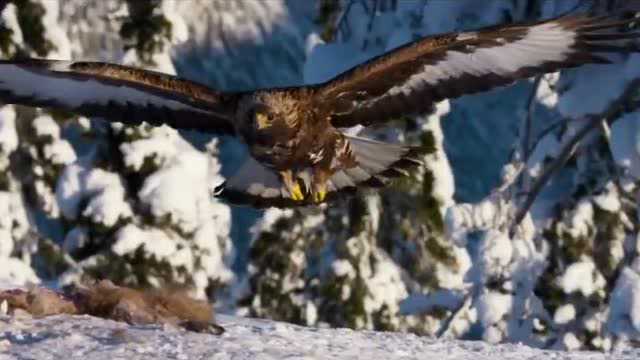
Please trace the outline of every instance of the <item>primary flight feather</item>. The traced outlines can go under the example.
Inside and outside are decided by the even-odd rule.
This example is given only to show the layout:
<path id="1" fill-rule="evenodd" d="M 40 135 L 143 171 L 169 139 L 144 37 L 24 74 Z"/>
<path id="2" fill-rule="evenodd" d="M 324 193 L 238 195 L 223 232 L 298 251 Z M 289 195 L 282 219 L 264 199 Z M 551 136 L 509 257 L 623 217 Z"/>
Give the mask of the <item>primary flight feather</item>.
<path id="1" fill-rule="evenodd" d="M 384 143 L 348 135 L 339 129 L 359 125 L 378 125 L 400 116 L 430 112 L 438 101 L 506 85 L 523 78 L 589 63 L 609 64 L 611 53 L 637 52 L 640 33 L 628 29 L 637 19 L 620 20 L 614 17 L 568 16 L 536 23 L 497 26 L 475 31 L 451 33 L 422 38 L 359 65 L 322 84 L 289 88 L 265 89 L 239 93 L 223 93 L 194 82 L 155 72 L 108 63 L 41 60 L 0 61 L 0 102 L 33 106 L 60 108 L 81 114 L 129 124 L 147 123 L 239 137 L 248 147 L 252 158 L 220 190 L 220 195 L 234 203 L 243 203 L 259 207 L 304 205 L 323 202 L 341 193 L 365 186 L 380 187 L 422 164 L 421 148 Z"/>

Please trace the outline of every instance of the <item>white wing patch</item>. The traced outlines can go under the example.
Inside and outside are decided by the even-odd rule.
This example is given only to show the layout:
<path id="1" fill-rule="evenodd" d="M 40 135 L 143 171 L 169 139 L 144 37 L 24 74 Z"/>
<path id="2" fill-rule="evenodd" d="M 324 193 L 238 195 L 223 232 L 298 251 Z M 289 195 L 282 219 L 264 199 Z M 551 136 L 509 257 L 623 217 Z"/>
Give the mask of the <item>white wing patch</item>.
<path id="1" fill-rule="evenodd" d="M 454 51 L 448 51 L 444 59 L 435 64 L 424 65 L 422 71 L 412 76 L 405 82 L 390 89 L 387 94 L 392 96 L 401 93 L 408 94 L 427 85 L 436 85 L 442 81 L 467 74 L 479 76 L 490 74 L 508 75 L 526 67 L 539 66 L 547 62 L 561 61 L 566 60 L 576 39 L 576 32 L 562 28 L 559 24 L 551 22 L 541 24 L 531 27 L 522 39 L 499 46 L 478 48 L 469 53 Z"/>
<path id="2" fill-rule="evenodd" d="M 354 188 L 365 182 L 376 179 L 382 182 L 387 182 L 389 179 L 385 173 L 392 169 L 400 174 L 408 175 L 408 172 L 401 166 L 397 166 L 398 162 L 405 160 L 417 165 L 421 160 L 412 158 L 411 159 L 410 148 L 402 145 L 385 143 L 369 139 L 359 137 L 347 136 L 348 141 L 344 144 L 349 144 L 355 156 L 358 165 L 354 167 L 341 170 L 333 174 L 329 181 L 329 189 L 332 191 L 338 191 L 345 188 Z"/>
<path id="3" fill-rule="evenodd" d="M 86 105 L 98 105 L 107 106 L 111 103 L 117 103 L 121 105 L 134 104 L 143 107 L 151 105 L 160 108 L 164 107 L 173 110 L 185 110 L 196 112 L 207 113 L 205 111 L 176 100 L 146 92 L 127 85 L 123 80 L 120 84 L 115 80 L 104 81 L 79 79 L 68 75 L 70 62 L 56 62 L 50 67 L 51 75 L 28 70 L 20 66 L 12 64 L 0 64 L 0 90 L 9 92 L 18 97 L 27 97 L 36 101 L 49 102 L 53 101 L 58 104 L 63 105 L 71 109 Z"/>
<path id="4" fill-rule="evenodd" d="M 249 194 L 251 196 L 262 198 L 269 198 L 290 197 L 290 196 L 278 174 L 262 165 L 250 156 L 238 171 L 225 183 L 225 189 Z"/>

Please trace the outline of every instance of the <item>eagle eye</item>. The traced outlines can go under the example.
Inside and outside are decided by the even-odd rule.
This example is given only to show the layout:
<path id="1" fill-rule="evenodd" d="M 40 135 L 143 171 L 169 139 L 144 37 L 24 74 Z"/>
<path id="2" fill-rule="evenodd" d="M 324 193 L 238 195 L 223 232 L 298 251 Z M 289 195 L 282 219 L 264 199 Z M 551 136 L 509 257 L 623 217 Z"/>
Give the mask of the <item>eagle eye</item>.
<path id="1" fill-rule="evenodd" d="M 261 130 L 268 128 L 272 125 L 270 116 L 267 113 L 259 111 L 255 113 L 255 122 L 258 129 Z"/>

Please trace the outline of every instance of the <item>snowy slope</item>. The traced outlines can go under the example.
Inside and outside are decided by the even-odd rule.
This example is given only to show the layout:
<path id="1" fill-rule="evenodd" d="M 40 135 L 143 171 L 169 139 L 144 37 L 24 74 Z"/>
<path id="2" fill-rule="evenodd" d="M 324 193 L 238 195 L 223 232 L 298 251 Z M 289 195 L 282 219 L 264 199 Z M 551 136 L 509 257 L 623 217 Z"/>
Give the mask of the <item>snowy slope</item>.
<path id="1" fill-rule="evenodd" d="M 415 359 L 470 359 L 474 360 L 493 359 L 634 359 L 640 357 L 640 350 L 621 351 L 613 354 L 586 352 L 560 352 L 539 350 L 518 344 L 492 345 L 482 342 L 441 340 L 407 334 L 364 331 L 354 331 L 346 329 L 317 329 L 264 320 L 219 316 L 219 323 L 226 328 L 226 333 L 219 337 L 154 326 L 133 326 L 86 316 L 68 316 L 64 315 L 40 319 L 16 319 L 0 316 L 0 360 L 21 359 L 81 358 L 86 360 L 109 359 L 277 359 Z"/>

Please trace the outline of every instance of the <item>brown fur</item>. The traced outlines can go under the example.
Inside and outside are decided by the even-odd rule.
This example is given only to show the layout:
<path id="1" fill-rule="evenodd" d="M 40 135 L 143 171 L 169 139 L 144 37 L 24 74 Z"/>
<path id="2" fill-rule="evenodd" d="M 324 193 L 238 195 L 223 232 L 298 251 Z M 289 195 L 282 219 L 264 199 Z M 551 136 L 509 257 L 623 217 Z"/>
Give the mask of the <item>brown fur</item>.
<path id="1" fill-rule="evenodd" d="M 74 287 L 61 293 L 37 286 L 29 290 L 10 290 L 0 291 L 0 302 L 7 301 L 10 312 L 20 309 L 29 313 L 36 317 L 48 316 L 58 314 L 84 314 L 135 324 L 168 324 L 181 327 L 191 331 L 219 334 L 225 332 L 222 327 L 214 323 L 214 314 L 211 305 L 205 301 L 192 299 L 182 291 L 156 290 L 143 291 L 130 288 L 117 286 L 106 279 L 95 284 L 84 287 Z"/>

